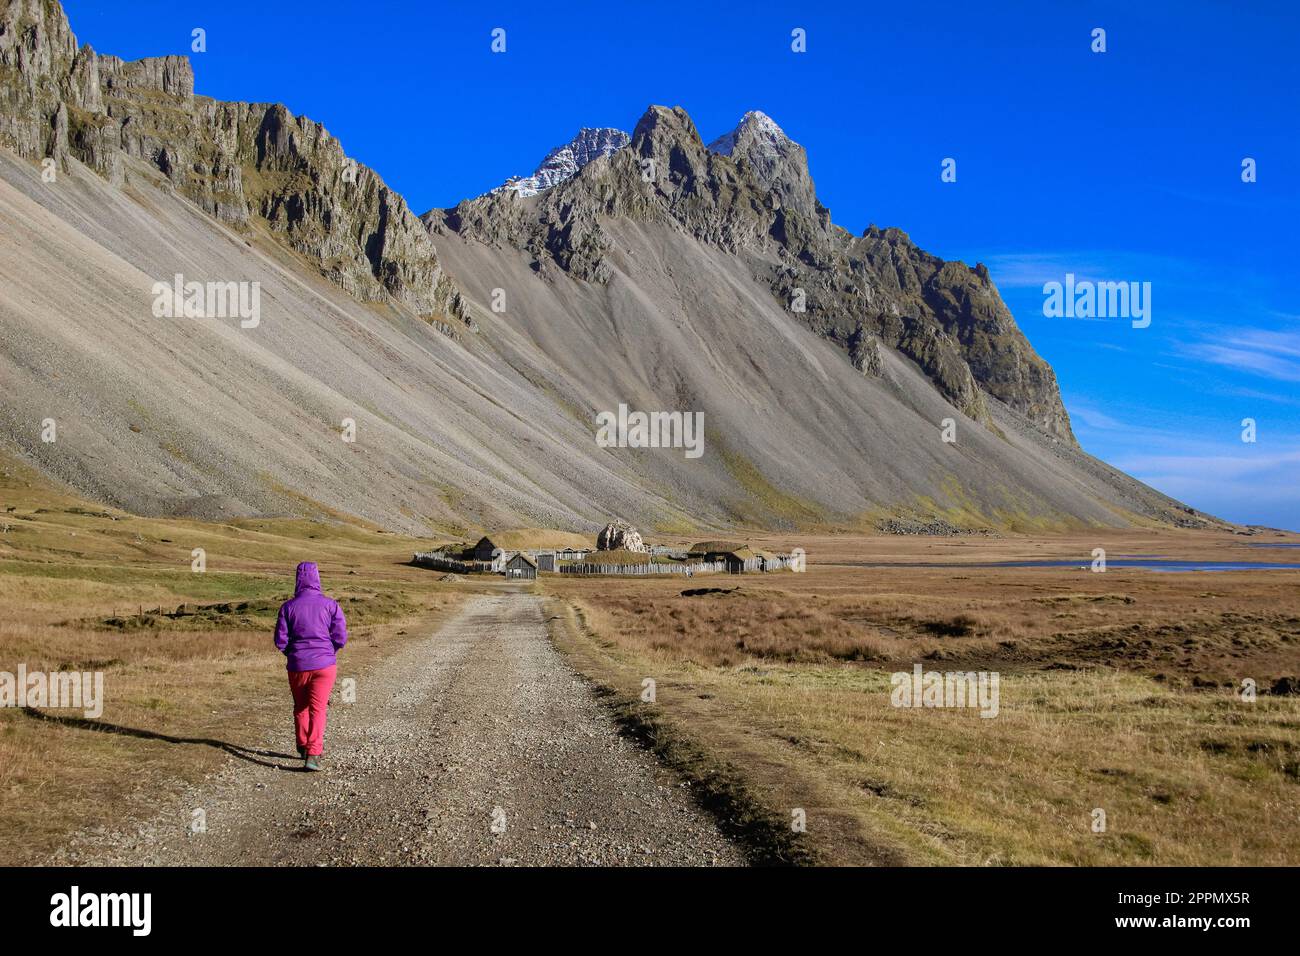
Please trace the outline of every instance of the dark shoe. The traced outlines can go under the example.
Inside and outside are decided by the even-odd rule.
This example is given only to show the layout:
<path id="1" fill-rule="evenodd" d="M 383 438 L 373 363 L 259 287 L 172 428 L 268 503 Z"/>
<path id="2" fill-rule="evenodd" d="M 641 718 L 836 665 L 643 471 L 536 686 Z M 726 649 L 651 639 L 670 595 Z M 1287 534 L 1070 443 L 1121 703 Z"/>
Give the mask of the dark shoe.
<path id="1" fill-rule="evenodd" d="M 300 757 L 301 758 L 305 759 L 306 755 L 306 748 L 302 746 L 297 747 L 297 751 Z"/>
<path id="2" fill-rule="evenodd" d="M 321 767 L 319 761 L 319 755 L 310 755 L 305 758 L 304 767 L 305 770 L 311 772 L 317 772 L 321 770 Z"/>

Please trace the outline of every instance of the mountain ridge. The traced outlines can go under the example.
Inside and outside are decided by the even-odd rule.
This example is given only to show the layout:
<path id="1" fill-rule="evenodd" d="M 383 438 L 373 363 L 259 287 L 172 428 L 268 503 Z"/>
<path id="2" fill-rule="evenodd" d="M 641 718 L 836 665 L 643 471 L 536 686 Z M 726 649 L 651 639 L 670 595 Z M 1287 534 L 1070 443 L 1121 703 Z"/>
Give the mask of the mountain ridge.
<path id="1" fill-rule="evenodd" d="M 762 255 L 758 277 L 798 321 L 837 344 L 862 371 L 861 344 L 876 338 L 917 362 L 944 395 L 969 417 L 988 423 L 982 390 L 1006 402 L 1053 438 L 1076 442 L 1053 373 L 1021 334 L 985 268 L 944 261 L 917 248 L 902 230 L 870 227 L 859 238 L 832 224 L 829 211 L 817 200 L 803 149 L 792 142 L 776 154 L 765 148 L 761 124 L 742 121 L 736 132 L 733 156 L 707 149 L 684 109 L 651 106 L 638 123 L 629 147 L 587 167 L 532 202 L 537 206 L 511 205 L 515 197 L 497 194 L 463 201 L 452 209 L 425 213 L 422 221 L 489 244 L 505 243 L 550 261 L 574 277 L 600 283 L 609 277 L 604 258 L 610 244 L 600 222 L 617 217 L 675 222 L 696 237 L 730 252 Z M 664 174 L 652 183 L 642 177 L 647 168 Z"/>
<path id="2" fill-rule="evenodd" d="M 78 45 L 56 0 L 0 0 L 0 209 L 15 228 L 0 240 L 0 368 L 14 400 L 0 411 L 0 437 L 30 462 L 107 502 L 143 513 L 356 515 L 401 530 L 540 525 L 591 530 L 618 516 L 651 528 L 875 526 L 900 515 L 937 518 L 959 528 L 1214 522 L 1078 450 L 1051 371 L 1023 339 L 984 270 L 925 255 L 898 229 L 845 233 L 817 200 L 803 149 L 750 114 L 721 153 L 706 148 L 685 110 L 651 106 L 624 147 L 597 154 L 535 197 L 500 191 L 416 218 L 375 172 L 350 159 L 325 128 L 278 105 L 225 103 L 193 94 L 193 74 L 184 56 L 125 62 Z M 149 284 L 177 275 L 261 281 L 266 314 L 257 328 L 239 332 L 217 322 L 162 322 L 149 312 Z M 647 450 L 599 448 L 593 440 L 593 416 L 623 403 L 642 409 L 687 409 L 705 414 L 708 453 L 697 461 Z M 51 416 L 65 422 L 58 445 L 41 442 L 33 424 Z M 940 441 L 941 420 L 961 419 L 957 443 Z M 361 442 L 339 442 L 342 419 L 358 422 Z M 60 171 L 54 183 L 35 172 L 48 158 Z"/>
<path id="3" fill-rule="evenodd" d="M 173 187 L 217 219 L 241 229 L 261 224 L 315 263 L 326 277 L 363 302 L 392 298 L 433 319 L 463 319 L 463 309 L 453 283 L 443 274 L 431 240 L 403 199 L 372 170 L 348 158 L 323 125 L 291 113 L 281 104 L 231 103 L 195 95 L 193 69 L 187 56 L 168 56 L 130 61 L 96 53 L 89 44 L 79 46 L 61 6 L 52 0 L 11 0 L 0 8 L 0 70 L 12 75 L 0 85 L 0 143 L 26 159 L 53 159 L 64 172 L 72 156 L 114 184 L 122 183 L 124 157 L 143 159 L 165 175 Z"/>

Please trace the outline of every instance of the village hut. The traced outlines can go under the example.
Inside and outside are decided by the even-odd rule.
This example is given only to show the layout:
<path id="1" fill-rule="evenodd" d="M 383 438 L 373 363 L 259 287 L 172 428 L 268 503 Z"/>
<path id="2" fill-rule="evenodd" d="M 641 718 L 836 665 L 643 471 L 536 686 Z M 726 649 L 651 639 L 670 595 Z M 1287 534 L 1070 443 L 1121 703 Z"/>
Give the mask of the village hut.
<path id="1" fill-rule="evenodd" d="M 699 542 L 691 546 L 688 553 L 688 560 L 712 563 L 722 563 L 729 573 L 742 573 L 768 570 L 769 566 L 774 566 L 774 557 L 768 553 L 753 550 L 748 545 L 729 541 L 716 540 Z"/>
<path id="2" fill-rule="evenodd" d="M 516 554 L 506 562 L 504 570 L 506 579 L 526 579 L 535 580 L 537 576 L 538 565 L 523 552 Z"/>
<path id="3" fill-rule="evenodd" d="M 688 558 L 694 560 L 712 562 L 725 560 L 725 555 L 741 550 L 747 546 L 736 542 L 721 540 L 699 542 L 691 546 L 688 552 Z"/>

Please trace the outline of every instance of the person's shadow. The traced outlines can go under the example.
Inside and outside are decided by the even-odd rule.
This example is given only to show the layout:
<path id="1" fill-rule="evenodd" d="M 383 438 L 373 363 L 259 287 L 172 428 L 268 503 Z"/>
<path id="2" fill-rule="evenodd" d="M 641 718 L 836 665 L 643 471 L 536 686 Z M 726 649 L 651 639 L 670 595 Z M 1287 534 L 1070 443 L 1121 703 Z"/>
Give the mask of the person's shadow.
<path id="1" fill-rule="evenodd" d="M 115 725 L 101 720 L 51 714 L 28 706 L 23 708 L 23 713 L 31 718 L 64 726 L 104 733 L 124 735 L 176 744 L 202 745 L 214 747 L 240 759 L 271 769 L 305 771 L 301 765 L 285 765 L 271 762 L 266 758 L 301 761 L 302 757 L 270 751 L 254 749 L 211 738 L 188 738 L 174 736 L 152 731 Z"/>

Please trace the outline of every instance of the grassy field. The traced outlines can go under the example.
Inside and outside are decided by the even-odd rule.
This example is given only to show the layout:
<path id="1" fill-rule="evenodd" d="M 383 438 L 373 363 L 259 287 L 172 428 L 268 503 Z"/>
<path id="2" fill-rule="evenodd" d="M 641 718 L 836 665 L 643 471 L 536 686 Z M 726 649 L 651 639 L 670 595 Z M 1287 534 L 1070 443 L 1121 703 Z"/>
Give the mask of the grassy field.
<path id="1" fill-rule="evenodd" d="M 282 657 L 270 643 L 277 608 L 293 591 L 293 570 L 300 559 L 319 562 L 325 591 L 340 600 L 349 621 L 352 640 L 340 659 L 340 677 L 356 674 L 415 628 L 431 626 L 476 587 L 473 582 L 444 583 L 437 574 L 403 565 L 422 543 L 356 525 L 295 520 L 240 520 L 220 524 L 135 517 L 60 494 L 10 462 L 0 474 L 0 671 L 102 671 L 105 705 L 101 718 L 89 722 L 79 710 L 0 710 L 0 865 L 50 860 L 70 830 L 145 814 L 160 793 L 214 771 L 229 754 L 255 760 L 267 729 L 284 728 L 284 751 L 293 752 L 291 713 Z M 192 571 L 192 549 L 205 549 L 206 571 Z M 172 616 L 182 604 L 195 613 Z"/>
<path id="2" fill-rule="evenodd" d="M 555 639 L 590 677 L 609 689 L 625 720 L 691 776 L 711 784 L 777 847 L 774 856 L 834 863 L 973 864 L 1295 864 L 1300 843 L 1300 698 L 1282 694 L 1281 678 L 1300 675 L 1300 571 L 1163 574 L 1135 570 L 862 568 L 852 562 L 975 561 L 1088 556 L 1099 541 L 1112 554 L 1155 554 L 1224 560 L 1290 560 L 1284 551 L 1248 550 L 1231 536 L 1112 533 L 1074 538 L 920 539 L 850 538 L 791 540 L 809 551 L 809 571 L 694 581 L 738 590 L 687 597 L 681 580 L 542 579 L 555 600 Z M 996 718 L 981 718 L 975 709 L 892 707 L 890 676 L 920 663 L 926 671 L 997 672 L 1001 702 Z M 806 814 L 806 834 L 791 829 L 796 809 Z M 1247 678 L 1259 689 L 1253 702 L 1239 693 Z M 655 682 L 655 702 L 642 700 L 647 677 Z M 1098 809 L 1105 812 L 1105 831 L 1093 831 Z"/>
<path id="3" fill-rule="evenodd" d="M 1253 547 L 1277 540 L 1197 533 L 1097 532 L 1085 536 L 924 538 L 836 535 L 798 538 L 746 537 L 755 548 L 807 550 L 809 572 L 695 578 L 541 578 L 556 643 L 607 695 L 625 725 L 701 786 L 718 811 L 770 861 L 908 864 L 1295 864 L 1300 843 L 1300 698 L 1282 692 L 1300 671 L 1300 571 L 1199 574 L 971 567 L 970 562 L 1090 557 L 1092 551 L 1220 560 L 1293 561 L 1297 552 Z M 432 625 L 492 579 L 440 575 L 405 565 L 411 553 L 431 545 L 354 523 L 279 519 L 212 522 L 134 517 L 59 493 L 16 466 L 0 463 L 0 671 L 102 671 L 107 701 L 98 721 L 72 711 L 0 709 L 0 863 L 48 862 L 74 829 L 146 816 L 160 797 L 236 758 L 256 760 L 267 731 L 280 728 L 292 748 L 282 659 L 269 642 L 276 607 L 292 590 L 293 568 L 300 559 L 319 562 L 325 588 L 343 603 L 353 635 L 339 674 L 359 673 L 409 635 Z M 997 672 L 1000 682 L 998 716 L 986 720 L 974 709 L 892 707 L 890 675 L 918 664 L 927 670 Z M 966 567 L 862 567 L 923 562 Z M 193 549 L 203 548 L 206 570 L 193 571 Z M 1259 689 L 1253 702 L 1239 693 L 1247 678 Z"/>

